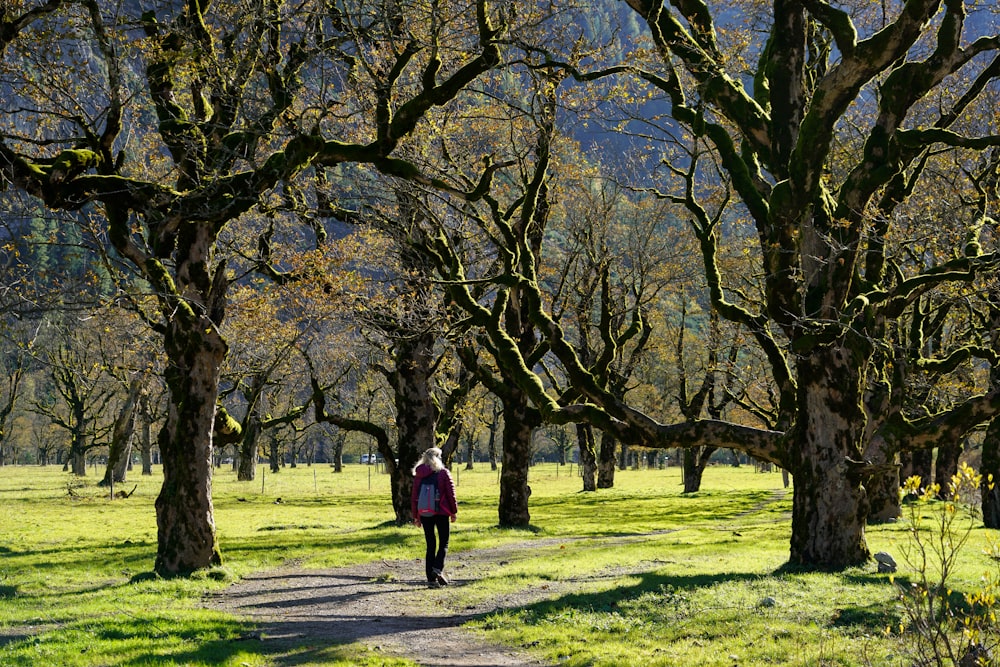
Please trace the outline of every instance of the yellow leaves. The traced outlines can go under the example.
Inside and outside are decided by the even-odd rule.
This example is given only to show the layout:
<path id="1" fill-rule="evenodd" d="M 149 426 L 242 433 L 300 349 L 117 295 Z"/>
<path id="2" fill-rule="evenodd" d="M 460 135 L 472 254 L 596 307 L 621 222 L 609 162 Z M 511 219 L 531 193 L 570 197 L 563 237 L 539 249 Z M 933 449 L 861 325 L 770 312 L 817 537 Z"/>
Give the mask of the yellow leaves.
<path id="1" fill-rule="evenodd" d="M 954 497 L 964 492 L 969 491 L 974 492 L 978 491 L 982 481 L 982 475 L 966 463 L 960 463 L 958 471 L 951 477 L 951 492 Z"/>
<path id="2" fill-rule="evenodd" d="M 902 497 L 915 497 L 924 502 L 932 500 L 938 496 L 940 492 L 940 485 L 936 484 L 932 484 L 925 487 L 921 486 L 922 480 L 920 476 L 911 476 L 905 480 L 900 489 L 900 493 Z"/>

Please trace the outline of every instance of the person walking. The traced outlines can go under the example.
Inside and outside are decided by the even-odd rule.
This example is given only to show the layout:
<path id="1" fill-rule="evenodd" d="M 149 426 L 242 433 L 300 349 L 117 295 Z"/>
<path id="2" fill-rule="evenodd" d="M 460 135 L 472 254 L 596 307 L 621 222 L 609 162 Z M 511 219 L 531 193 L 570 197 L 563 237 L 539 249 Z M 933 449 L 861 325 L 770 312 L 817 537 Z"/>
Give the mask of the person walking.
<path id="1" fill-rule="evenodd" d="M 449 544 L 450 534 L 450 523 L 455 521 L 458 510 L 453 479 L 443 463 L 441 450 L 435 446 L 426 450 L 413 470 L 413 485 L 411 507 L 415 525 L 423 527 L 426 543 L 426 574 L 429 586 L 436 587 L 446 585 L 450 582 L 444 575 L 444 563 Z M 436 486 L 438 501 L 432 514 L 421 516 L 418 510 L 418 501 L 422 484 L 425 481 Z"/>

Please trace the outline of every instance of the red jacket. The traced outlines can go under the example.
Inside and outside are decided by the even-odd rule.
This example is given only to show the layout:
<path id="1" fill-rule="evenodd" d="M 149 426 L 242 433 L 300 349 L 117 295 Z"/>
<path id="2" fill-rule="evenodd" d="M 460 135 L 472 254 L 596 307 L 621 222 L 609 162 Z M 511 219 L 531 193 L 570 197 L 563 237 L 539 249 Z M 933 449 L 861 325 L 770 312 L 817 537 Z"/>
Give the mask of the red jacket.
<path id="1" fill-rule="evenodd" d="M 440 509 L 439 514 L 445 514 L 449 516 L 455 516 L 458 510 L 455 494 L 454 483 L 449 471 L 445 468 L 438 472 L 438 488 L 440 495 L 439 501 Z M 422 464 L 416 468 L 412 486 L 411 501 L 411 513 L 414 518 L 418 518 L 417 505 L 421 481 L 429 475 L 436 474 L 429 466 Z"/>

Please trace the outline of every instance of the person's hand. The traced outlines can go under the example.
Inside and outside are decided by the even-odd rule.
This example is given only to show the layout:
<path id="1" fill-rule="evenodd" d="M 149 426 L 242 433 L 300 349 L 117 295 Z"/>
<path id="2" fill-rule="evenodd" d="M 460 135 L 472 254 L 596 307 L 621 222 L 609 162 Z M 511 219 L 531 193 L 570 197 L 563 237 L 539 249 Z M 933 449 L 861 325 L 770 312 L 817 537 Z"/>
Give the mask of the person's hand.
<path id="1" fill-rule="evenodd" d="M 452 515 L 450 516 L 450 520 L 452 523 L 456 522 L 457 518 L 457 515 Z"/>
<path id="2" fill-rule="evenodd" d="M 417 518 L 414 518 L 413 522 L 415 526 L 420 527 L 422 525 L 419 517 L 415 517 Z"/>

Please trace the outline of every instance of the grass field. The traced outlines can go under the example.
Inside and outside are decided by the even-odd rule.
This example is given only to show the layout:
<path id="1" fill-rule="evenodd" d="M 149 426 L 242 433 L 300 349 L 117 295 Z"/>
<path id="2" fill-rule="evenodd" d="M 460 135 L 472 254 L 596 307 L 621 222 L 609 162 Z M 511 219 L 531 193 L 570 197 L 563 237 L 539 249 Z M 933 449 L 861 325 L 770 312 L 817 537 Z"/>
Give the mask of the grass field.
<path id="1" fill-rule="evenodd" d="M 558 581 L 580 581 L 568 595 L 476 618 L 471 624 L 495 640 L 524 648 L 549 661 L 578 665 L 905 665 L 898 639 L 883 633 L 900 622 L 893 584 L 872 565 L 839 573 L 802 573 L 782 568 L 788 554 L 790 493 L 782 489 L 780 474 L 720 466 L 708 469 L 701 493 L 682 496 L 679 469 L 618 472 L 615 488 L 585 495 L 571 469 L 546 463 L 532 468 L 532 530 L 496 529 L 497 474 L 484 465 L 474 471 L 456 470 L 461 511 L 452 537 L 452 554 L 509 542 L 537 542 L 537 557 L 495 567 L 475 583 L 455 589 L 456 604 Z M 3 467 L 0 476 L 0 666 L 76 666 L 207 665 L 245 666 L 383 664 L 355 646 L 330 647 L 319 662 L 269 652 L 258 642 L 240 639 L 252 628 L 242 620 L 202 608 L 201 599 L 246 574 L 293 560 L 308 568 L 339 566 L 376 559 L 418 558 L 423 548 L 418 529 L 393 525 L 387 477 L 366 466 L 350 466 L 340 475 L 326 465 L 283 470 L 249 483 L 237 482 L 231 469 L 218 469 L 214 483 L 215 516 L 225 565 L 189 579 L 161 580 L 151 575 L 156 546 L 154 502 L 161 480 L 132 473 L 123 488 L 136 491 L 127 499 L 109 500 L 107 490 L 96 488 L 96 473 L 81 481 L 55 467 Z M 955 573 L 956 587 L 974 587 L 991 564 L 982 552 L 987 530 L 975 530 Z M 908 541 L 904 523 L 869 530 L 869 547 L 899 555 Z"/>

